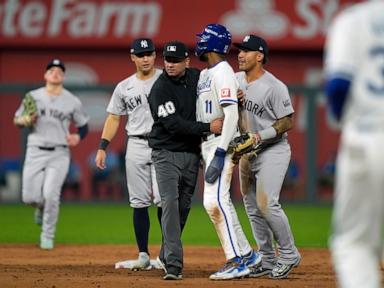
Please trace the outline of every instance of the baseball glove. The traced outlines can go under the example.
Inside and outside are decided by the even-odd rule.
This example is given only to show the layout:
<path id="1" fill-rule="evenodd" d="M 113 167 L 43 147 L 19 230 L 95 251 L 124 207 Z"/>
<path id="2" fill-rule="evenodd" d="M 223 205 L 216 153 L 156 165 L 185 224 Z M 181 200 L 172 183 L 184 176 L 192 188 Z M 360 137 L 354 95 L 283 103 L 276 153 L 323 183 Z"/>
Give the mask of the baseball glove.
<path id="1" fill-rule="evenodd" d="M 258 146 L 254 141 L 252 133 L 247 133 L 243 134 L 239 135 L 241 136 L 236 137 L 229 143 L 229 147 L 231 148 L 234 153 L 238 154 L 243 155 L 256 150 Z"/>
<path id="2" fill-rule="evenodd" d="M 30 93 L 27 93 L 22 101 L 24 110 L 22 115 L 24 119 L 25 125 L 25 126 L 29 127 L 33 125 L 36 119 L 37 112 L 37 108 L 36 103 L 34 99 Z"/>

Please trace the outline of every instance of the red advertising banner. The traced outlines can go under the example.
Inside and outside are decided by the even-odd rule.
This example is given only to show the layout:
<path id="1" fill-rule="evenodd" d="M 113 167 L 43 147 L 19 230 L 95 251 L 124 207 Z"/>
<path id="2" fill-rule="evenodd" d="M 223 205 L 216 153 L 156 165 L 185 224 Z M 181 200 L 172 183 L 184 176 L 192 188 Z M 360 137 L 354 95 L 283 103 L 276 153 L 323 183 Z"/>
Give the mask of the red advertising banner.
<path id="1" fill-rule="evenodd" d="M 239 41 L 247 34 L 253 33 L 262 36 L 267 39 L 272 47 L 278 49 L 321 49 L 324 41 L 324 36 L 333 17 L 342 8 L 355 2 L 361 2 L 356 0 L 287 0 L 283 1 L 265 0 L 212 0 L 208 1 L 198 0 L 189 1 L 171 0 L 143 1 L 103 0 L 90 0 L 86 1 L 72 0 L 0 0 L 0 47 L 89 47 L 93 48 L 118 47 L 126 47 L 135 37 L 150 37 L 157 43 L 161 45 L 170 40 L 175 39 L 181 40 L 191 46 L 195 44 L 195 34 L 201 31 L 204 26 L 209 23 L 220 23 L 226 26 L 231 32 L 235 41 Z"/>

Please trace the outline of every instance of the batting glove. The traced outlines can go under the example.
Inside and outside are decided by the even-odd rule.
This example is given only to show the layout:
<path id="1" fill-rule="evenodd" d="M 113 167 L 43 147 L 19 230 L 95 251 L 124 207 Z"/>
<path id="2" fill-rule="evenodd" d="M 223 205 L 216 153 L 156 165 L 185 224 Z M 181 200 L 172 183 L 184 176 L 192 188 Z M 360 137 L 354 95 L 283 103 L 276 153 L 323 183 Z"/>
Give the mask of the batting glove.
<path id="1" fill-rule="evenodd" d="M 215 155 L 207 169 L 205 175 L 205 180 L 206 182 L 211 184 L 215 182 L 219 176 L 220 176 L 223 169 L 225 160 L 226 152 L 225 150 L 221 148 L 217 148 L 215 152 Z"/>

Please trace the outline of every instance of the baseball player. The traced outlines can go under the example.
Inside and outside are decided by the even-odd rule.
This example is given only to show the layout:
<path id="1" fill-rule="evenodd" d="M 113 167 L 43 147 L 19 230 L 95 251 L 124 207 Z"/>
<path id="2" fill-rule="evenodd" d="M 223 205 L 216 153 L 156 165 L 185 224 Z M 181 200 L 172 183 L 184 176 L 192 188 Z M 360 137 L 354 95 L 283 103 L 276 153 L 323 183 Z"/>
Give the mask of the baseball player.
<path id="1" fill-rule="evenodd" d="M 229 51 L 231 43 L 231 34 L 224 26 L 217 24 L 209 24 L 204 28 L 203 32 L 197 35 L 199 39 L 196 45 L 196 54 L 200 60 L 207 63 L 207 68 L 201 71 L 197 88 L 198 97 L 197 104 L 197 120 L 203 122 L 209 122 L 216 118 L 225 117 L 221 134 L 211 134 L 206 137 L 201 146 L 203 159 L 206 165 L 204 189 L 204 206 L 215 227 L 227 260 L 223 268 L 209 276 L 213 280 L 222 280 L 245 277 L 250 273 L 249 267 L 256 267 L 261 261 L 261 256 L 252 249 L 243 232 L 230 196 L 229 192 L 234 165 L 231 160 L 231 154 L 227 153 L 229 142 L 238 134 L 238 104 L 237 93 L 238 85 L 233 70 L 225 60 L 225 56 Z"/>
<path id="2" fill-rule="evenodd" d="M 325 60 L 326 84 L 326 92 L 331 110 L 337 119 L 341 121 L 342 131 L 336 165 L 335 203 L 333 214 L 333 236 L 331 240 L 331 250 L 339 286 L 351 288 L 355 287 L 376 288 L 382 287 L 381 275 L 379 268 L 384 231 L 384 179 L 383 175 L 384 167 L 384 152 L 382 148 L 384 140 L 384 79 L 383 75 L 384 67 L 384 1 L 372 1 L 361 3 L 346 9 L 336 17 L 327 35 Z"/>
<path id="3" fill-rule="evenodd" d="M 284 178 L 287 171 L 291 155 L 290 145 L 287 140 L 287 131 L 293 127 L 293 121 L 292 117 L 294 112 L 286 85 L 263 68 L 268 56 L 268 47 L 265 40 L 255 35 L 249 35 L 244 38 L 242 43 L 233 44 L 239 49 L 238 60 L 240 72 L 235 74 L 240 84 L 240 89 L 245 92 L 244 104 L 241 108 L 241 117 L 242 129 L 252 133 L 256 144 L 261 141 L 265 146 L 257 157 L 253 154 L 244 156 L 240 161 L 240 181 L 244 204 L 251 224 L 252 230 L 259 247 L 259 251 L 262 255 L 262 265 L 252 272 L 252 277 L 258 277 L 266 274 L 275 279 L 286 278 L 292 269 L 299 264 L 301 257 L 295 245 L 294 240 L 287 217 L 280 205 L 279 198 Z M 274 241 L 277 242 L 278 256 L 275 252 Z"/>
<path id="4" fill-rule="evenodd" d="M 147 98 L 151 89 L 153 84 L 162 72 L 154 66 L 156 56 L 155 47 L 151 39 L 145 38 L 134 39 L 131 48 L 131 59 L 136 67 L 136 73 L 121 81 L 116 87 L 113 93 L 107 109 L 108 115 L 105 122 L 99 147 L 95 160 L 96 166 L 101 169 L 106 169 L 106 148 L 117 132 L 121 116 L 127 115 L 128 119 L 125 127 L 128 135 L 126 154 L 126 173 L 130 204 L 133 209 L 133 221 L 137 245 L 139 252 L 138 259 L 118 262 L 115 266 L 117 268 L 128 268 L 134 270 L 149 270 L 158 262 L 149 260 L 148 241 L 150 225 L 150 221 L 148 213 L 148 207 L 153 203 L 158 206 L 158 217 L 161 217 L 160 197 L 159 196 L 157 183 L 155 177 L 155 170 L 151 158 L 151 149 L 148 145 L 148 135 L 151 130 L 153 122 Z"/>
<path id="5" fill-rule="evenodd" d="M 22 178 L 22 199 L 24 203 L 35 206 L 35 223 L 42 226 L 40 241 L 40 249 L 53 249 L 55 233 L 59 213 L 60 193 L 69 168 L 70 160 L 70 153 L 69 146 L 75 146 L 87 135 L 89 117 L 85 112 L 79 99 L 63 87 L 65 68 L 64 64 L 57 58 L 48 63 L 44 77 L 46 82 L 45 86 L 29 92 L 29 97 L 33 98 L 37 111 L 31 115 L 24 115 L 25 108 L 22 103 L 15 114 L 14 122 L 18 127 L 31 127 L 27 142 L 27 147 Z M 73 121 L 78 129 L 77 133 L 69 133 L 69 125 Z"/>

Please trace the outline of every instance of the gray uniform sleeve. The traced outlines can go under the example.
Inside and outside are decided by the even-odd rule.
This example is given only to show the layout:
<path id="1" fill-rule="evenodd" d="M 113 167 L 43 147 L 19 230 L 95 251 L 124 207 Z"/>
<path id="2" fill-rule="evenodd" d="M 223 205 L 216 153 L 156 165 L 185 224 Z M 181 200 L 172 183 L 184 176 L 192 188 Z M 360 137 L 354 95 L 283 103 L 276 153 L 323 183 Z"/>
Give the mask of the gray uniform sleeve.
<path id="1" fill-rule="evenodd" d="M 271 94 L 270 103 L 276 117 L 278 119 L 282 118 L 291 114 L 294 113 L 294 112 L 290 96 L 286 85 L 279 83 L 281 85 L 275 85 L 275 86 Z"/>
<path id="2" fill-rule="evenodd" d="M 109 113 L 116 115 L 127 115 L 127 109 L 126 105 L 124 101 L 123 93 L 121 91 L 121 84 L 119 83 L 115 88 L 109 103 L 106 111 Z"/>
<path id="3" fill-rule="evenodd" d="M 84 125 L 88 123 L 89 119 L 89 117 L 87 113 L 85 111 L 83 106 L 81 102 L 78 98 L 75 98 L 75 104 L 73 116 L 73 121 L 75 122 L 75 126 L 78 127 L 84 126 Z"/>

